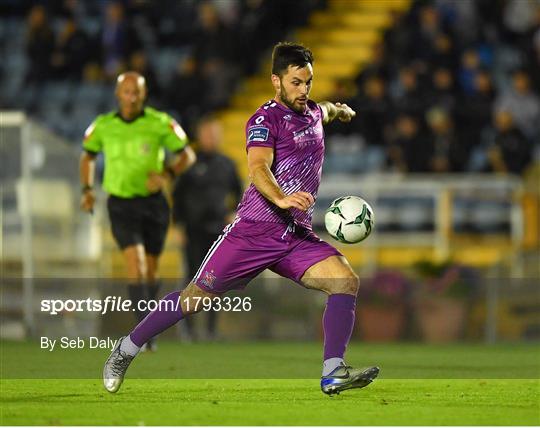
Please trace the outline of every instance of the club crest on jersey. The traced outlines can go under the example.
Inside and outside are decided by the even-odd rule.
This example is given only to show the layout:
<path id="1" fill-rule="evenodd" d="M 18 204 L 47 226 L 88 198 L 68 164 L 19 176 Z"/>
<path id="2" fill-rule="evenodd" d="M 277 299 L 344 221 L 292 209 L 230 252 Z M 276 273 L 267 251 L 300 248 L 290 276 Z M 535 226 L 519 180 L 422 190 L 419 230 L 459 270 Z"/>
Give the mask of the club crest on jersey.
<path id="1" fill-rule="evenodd" d="M 247 137 L 248 142 L 262 142 L 267 141 L 269 133 L 269 129 L 264 127 L 257 127 L 249 129 L 248 134 L 248 139 Z"/>
<path id="2" fill-rule="evenodd" d="M 213 288 L 213 285 L 216 279 L 216 277 L 212 272 L 206 271 L 205 271 L 201 280 L 201 284 L 209 288 Z"/>

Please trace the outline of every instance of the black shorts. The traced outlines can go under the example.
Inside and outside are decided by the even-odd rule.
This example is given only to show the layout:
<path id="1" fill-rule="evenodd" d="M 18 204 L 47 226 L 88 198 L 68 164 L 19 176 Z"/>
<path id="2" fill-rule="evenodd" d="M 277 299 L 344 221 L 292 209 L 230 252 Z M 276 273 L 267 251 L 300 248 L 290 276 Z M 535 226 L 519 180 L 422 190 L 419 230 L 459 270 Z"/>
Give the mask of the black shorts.
<path id="1" fill-rule="evenodd" d="M 140 244 L 144 246 L 145 252 L 154 255 L 159 255 L 163 250 L 170 218 L 170 208 L 163 194 L 161 192 L 145 197 L 122 198 L 111 195 L 108 199 L 107 204 L 112 233 L 117 243 L 122 250 L 129 246 Z"/>

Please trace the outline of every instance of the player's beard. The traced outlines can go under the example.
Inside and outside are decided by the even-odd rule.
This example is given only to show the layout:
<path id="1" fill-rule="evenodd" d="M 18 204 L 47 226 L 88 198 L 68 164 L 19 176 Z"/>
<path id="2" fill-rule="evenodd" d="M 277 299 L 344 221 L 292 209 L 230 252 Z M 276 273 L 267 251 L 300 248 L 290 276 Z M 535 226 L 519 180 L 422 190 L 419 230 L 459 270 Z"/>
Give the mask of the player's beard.
<path id="1" fill-rule="evenodd" d="M 281 85 L 280 90 L 279 97 L 284 104 L 292 110 L 299 113 L 303 113 L 305 109 L 305 106 L 300 106 L 298 107 L 293 104 L 295 100 L 291 100 L 288 96 L 286 91 L 285 90 L 283 85 Z M 306 99 L 308 98 L 306 95 Z"/>

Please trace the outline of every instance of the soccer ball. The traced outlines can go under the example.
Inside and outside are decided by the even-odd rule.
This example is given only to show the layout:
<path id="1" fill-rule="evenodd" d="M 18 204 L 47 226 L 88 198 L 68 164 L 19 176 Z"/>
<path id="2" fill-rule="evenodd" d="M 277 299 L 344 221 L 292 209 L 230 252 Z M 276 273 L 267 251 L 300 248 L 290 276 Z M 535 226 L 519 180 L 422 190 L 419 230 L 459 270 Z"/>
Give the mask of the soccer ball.
<path id="1" fill-rule="evenodd" d="M 326 211 L 325 218 L 325 226 L 329 234 L 339 242 L 351 244 L 360 242 L 367 238 L 371 232 L 374 224 L 374 217 L 373 210 L 367 202 L 361 198 L 356 196 L 345 196 L 334 200 L 330 206 Z"/>

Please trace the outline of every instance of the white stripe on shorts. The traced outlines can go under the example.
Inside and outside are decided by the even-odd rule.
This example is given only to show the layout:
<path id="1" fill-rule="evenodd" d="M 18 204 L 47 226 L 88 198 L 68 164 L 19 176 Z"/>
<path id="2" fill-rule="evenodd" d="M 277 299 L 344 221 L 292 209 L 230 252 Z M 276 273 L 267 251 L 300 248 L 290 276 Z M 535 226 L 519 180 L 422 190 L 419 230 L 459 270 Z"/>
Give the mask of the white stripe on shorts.
<path id="1" fill-rule="evenodd" d="M 200 266 L 197 272 L 191 281 L 191 282 L 195 283 L 201 274 L 208 261 L 228 234 L 241 218 L 237 216 L 234 221 L 226 226 L 224 229 L 224 231 L 212 245 L 207 253 Z"/>

